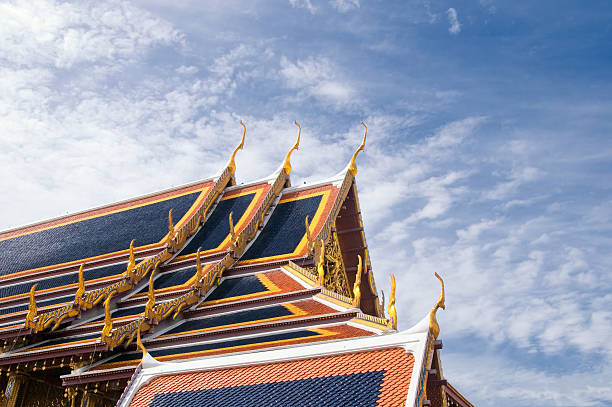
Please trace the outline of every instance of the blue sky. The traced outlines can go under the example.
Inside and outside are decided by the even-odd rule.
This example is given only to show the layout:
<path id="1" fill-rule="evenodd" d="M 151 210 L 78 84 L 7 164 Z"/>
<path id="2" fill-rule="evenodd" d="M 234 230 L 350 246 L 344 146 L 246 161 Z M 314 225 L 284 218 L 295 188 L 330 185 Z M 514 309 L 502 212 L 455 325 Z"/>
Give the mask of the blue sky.
<path id="1" fill-rule="evenodd" d="M 360 119 L 369 124 L 367 151 L 359 157 L 358 187 L 378 288 L 388 291 L 390 271 L 397 275 L 400 330 L 418 322 L 435 303 L 439 290 L 433 271 L 443 274 L 447 287 L 447 310 L 439 312 L 445 375 L 477 405 L 612 406 L 612 329 L 611 224 L 612 8 L 609 2 L 414 1 L 321 0 L 172 2 L 156 1 L 111 2 L 3 1 L 0 5 L 0 185 L 0 227 L 4 229 L 204 178 L 220 171 L 241 134 L 240 119 L 248 126 L 246 148 L 238 156 L 237 180 L 244 183 L 274 171 L 295 139 L 294 119 L 303 126 L 303 142 L 293 161 L 293 184 L 326 178 L 344 167 L 361 138 Z"/>

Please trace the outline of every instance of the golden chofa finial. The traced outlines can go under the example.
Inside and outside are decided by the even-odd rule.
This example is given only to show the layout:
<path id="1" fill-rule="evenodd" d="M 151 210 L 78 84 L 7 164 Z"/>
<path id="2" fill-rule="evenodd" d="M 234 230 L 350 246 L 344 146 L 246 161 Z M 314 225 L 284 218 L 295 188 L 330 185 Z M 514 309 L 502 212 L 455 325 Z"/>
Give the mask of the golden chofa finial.
<path id="1" fill-rule="evenodd" d="M 353 177 L 356 176 L 357 172 L 356 161 L 357 156 L 360 151 L 365 151 L 365 146 L 367 134 L 367 127 L 362 120 L 361 124 L 364 128 L 364 134 L 363 139 L 361 144 L 355 152 L 352 157 L 349 166 L 349 171 L 352 175 Z"/>
<path id="2" fill-rule="evenodd" d="M 283 166 L 284 171 L 288 176 L 291 172 L 292 168 L 290 162 L 290 157 L 293 151 L 299 149 L 299 145 L 301 134 L 301 126 L 296 122 L 298 121 L 294 121 L 294 123 L 298 128 L 298 136 L 295 144 L 289 151 L 286 156 Z"/>
<path id="3" fill-rule="evenodd" d="M 396 284 L 394 275 L 390 273 L 391 281 L 391 286 L 389 302 L 388 307 L 389 321 L 389 325 L 392 329 L 397 330 L 397 313 L 395 305 L 396 300 L 395 295 Z"/>
<path id="4" fill-rule="evenodd" d="M 156 268 L 151 271 L 149 279 L 148 291 L 147 294 L 148 300 L 145 306 L 145 317 L 151 319 L 155 319 L 154 305 L 155 307 L 155 297 L 154 280 L 154 276 Z"/>
<path id="5" fill-rule="evenodd" d="M 135 240 L 133 238 L 130 243 L 129 250 L 129 263 L 128 261 L 126 272 L 130 273 L 134 270 L 136 266 L 134 252 L 134 244 Z"/>
<path id="6" fill-rule="evenodd" d="M 445 309 L 445 296 L 444 283 L 442 278 L 436 273 L 433 274 L 439 279 L 441 286 L 441 293 L 439 298 L 437 302 L 432 309 L 430 313 L 430 330 L 435 340 L 438 337 L 440 330 L 438 323 L 436 319 L 436 313 L 438 308 Z"/>
<path id="7" fill-rule="evenodd" d="M 140 324 L 137 328 L 137 338 L 136 342 L 137 344 L 137 348 L 141 350 L 142 352 L 142 358 L 144 358 L 147 353 L 147 351 L 142 342 L 141 337 L 141 327 Z"/>
<path id="8" fill-rule="evenodd" d="M 233 212 L 230 212 L 229 217 L 229 232 L 230 238 L 229 245 L 229 249 L 233 251 L 235 250 L 235 246 L 236 236 L 234 224 L 233 219 Z"/>
<path id="9" fill-rule="evenodd" d="M 112 298 L 114 293 L 111 293 L 107 298 L 104 303 L 104 309 L 105 313 L 104 324 L 101 335 L 103 341 L 110 336 L 113 326 L 110 309 L 110 302 Z"/>
<path id="10" fill-rule="evenodd" d="M 80 306 L 83 302 L 83 298 L 82 298 L 85 292 L 85 283 L 84 279 L 83 270 L 84 265 L 82 264 L 81 264 L 79 269 L 78 276 L 78 287 L 75 296 L 74 303 L 79 305 Z"/>
<path id="11" fill-rule="evenodd" d="M 25 323 L 25 328 L 35 328 L 34 320 L 37 315 L 37 309 L 35 297 L 35 291 L 38 284 L 39 283 L 35 283 L 31 288 L 29 295 L 29 303 L 28 312 L 26 316 Z"/>
<path id="12" fill-rule="evenodd" d="M 174 237 L 175 233 L 174 224 L 172 216 L 173 209 L 169 209 L 168 220 L 168 233 L 167 242 L 169 246 L 171 242 L 171 241 Z"/>
<path id="13" fill-rule="evenodd" d="M 240 124 L 242 125 L 243 129 L 243 133 L 242 138 L 240 143 L 235 149 L 232 154 L 229 162 L 228 167 L 232 173 L 235 172 L 236 166 L 235 161 L 235 157 L 238 150 L 242 150 L 244 146 L 246 131 L 246 127 L 242 120 L 240 120 Z"/>
<path id="14" fill-rule="evenodd" d="M 354 285 L 353 288 L 353 294 L 354 296 L 352 306 L 353 304 L 353 307 L 359 308 L 360 302 L 361 293 L 360 289 L 361 279 L 362 263 L 362 259 L 360 255 L 358 255 L 358 261 L 357 272 Z"/>

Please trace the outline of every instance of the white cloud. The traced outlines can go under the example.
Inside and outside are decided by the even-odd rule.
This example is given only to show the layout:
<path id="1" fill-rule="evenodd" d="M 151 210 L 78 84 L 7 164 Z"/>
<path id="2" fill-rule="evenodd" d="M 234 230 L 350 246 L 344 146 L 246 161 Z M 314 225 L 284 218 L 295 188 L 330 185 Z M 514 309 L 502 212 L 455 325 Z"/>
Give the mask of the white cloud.
<path id="1" fill-rule="evenodd" d="M 345 80 L 340 79 L 341 75 L 340 70 L 328 58 L 308 58 L 304 60 L 297 60 L 294 64 L 285 57 L 282 57 L 280 63 L 280 73 L 284 79 L 287 87 L 291 89 L 295 89 L 299 91 L 298 98 L 313 97 L 325 103 L 340 106 L 346 105 L 354 103 L 353 97 L 355 96 L 356 92 L 350 84 Z"/>
<path id="2" fill-rule="evenodd" d="M 313 6 L 311 0 L 289 0 L 289 2 L 293 8 L 303 8 L 307 10 L 312 14 L 316 14 L 317 8 Z"/>
<path id="3" fill-rule="evenodd" d="M 181 36 L 171 25 L 125 2 L 113 1 L 102 3 L 97 2 L 61 3 L 52 0 L 18 1 L 0 4 L 0 59 L 22 66 L 32 67 L 53 65 L 59 68 L 70 68 L 76 64 L 91 62 L 114 64 L 123 60 L 130 60 L 139 56 L 143 50 L 156 43 L 167 43 L 181 41 Z"/>
<path id="4" fill-rule="evenodd" d="M 330 3 L 334 8 L 343 13 L 347 12 L 353 9 L 358 8 L 360 7 L 360 3 L 359 0 L 330 0 Z"/>
<path id="5" fill-rule="evenodd" d="M 447 15 L 448 19 L 450 25 L 448 30 L 450 34 L 456 35 L 460 33 L 461 31 L 461 25 L 458 19 L 457 11 L 453 8 L 449 8 L 447 11 Z"/>

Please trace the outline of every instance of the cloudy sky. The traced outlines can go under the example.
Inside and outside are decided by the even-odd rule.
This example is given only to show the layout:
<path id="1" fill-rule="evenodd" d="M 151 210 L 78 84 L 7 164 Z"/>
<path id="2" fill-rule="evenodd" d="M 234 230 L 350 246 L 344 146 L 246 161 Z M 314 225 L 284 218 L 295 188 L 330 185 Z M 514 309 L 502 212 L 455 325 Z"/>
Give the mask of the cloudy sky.
<path id="1" fill-rule="evenodd" d="M 0 229 L 5 229 L 209 177 L 221 169 L 241 136 L 240 118 L 248 125 L 246 149 L 238 154 L 238 182 L 246 182 L 269 174 L 277 167 L 296 136 L 295 119 L 303 126 L 303 142 L 292 160 L 294 185 L 327 177 L 344 167 L 362 137 L 361 119 L 370 126 L 366 152 L 358 158 L 358 184 L 368 241 L 379 288 L 388 291 L 390 271 L 397 275 L 400 329 L 406 329 L 426 315 L 440 293 L 434 270 L 445 277 L 448 309 L 439 312 L 445 375 L 478 406 L 612 406 L 612 187 L 612 98 L 612 5 L 608 2 L 461 0 L 371 1 L 367 0 L 191 1 L 80 1 L 29 0 L 0 2 Z"/>

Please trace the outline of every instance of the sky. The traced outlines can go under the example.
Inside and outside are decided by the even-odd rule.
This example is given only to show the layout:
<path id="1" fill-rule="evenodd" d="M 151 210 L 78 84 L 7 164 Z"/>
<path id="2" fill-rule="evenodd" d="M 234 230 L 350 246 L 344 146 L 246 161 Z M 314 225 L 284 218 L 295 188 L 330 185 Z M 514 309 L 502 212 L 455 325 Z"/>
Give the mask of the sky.
<path id="1" fill-rule="evenodd" d="M 389 273 L 396 274 L 399 329 L 407 329 L 427 314 L 439 296 L 438 272 L 445 280 L 447 309 L 438 311 L 444 375 L 477 406 L 612 406 L 612 136 L 612 4 L 606 2 L 463 0 L 370 1 L 366 0 L 192 1 L 0 1 L 0 229 L 6 229 L 210 177 L 223 168 L 241 135 L 240 119 L 247 124 L 246 148 L 237 155 L 237 181 L 245 183 L 270 174 L 279 166 L 296 137 L 295 119 L 303 126 L 301 147 L 292 157 L 294 186 L 327 178 L 344 168 L 362 137 L 361 119 L 369 126 L 366 150 L 358 158 L 357 184 L 371 259 L 379 290 L 389 291 Z"/>

